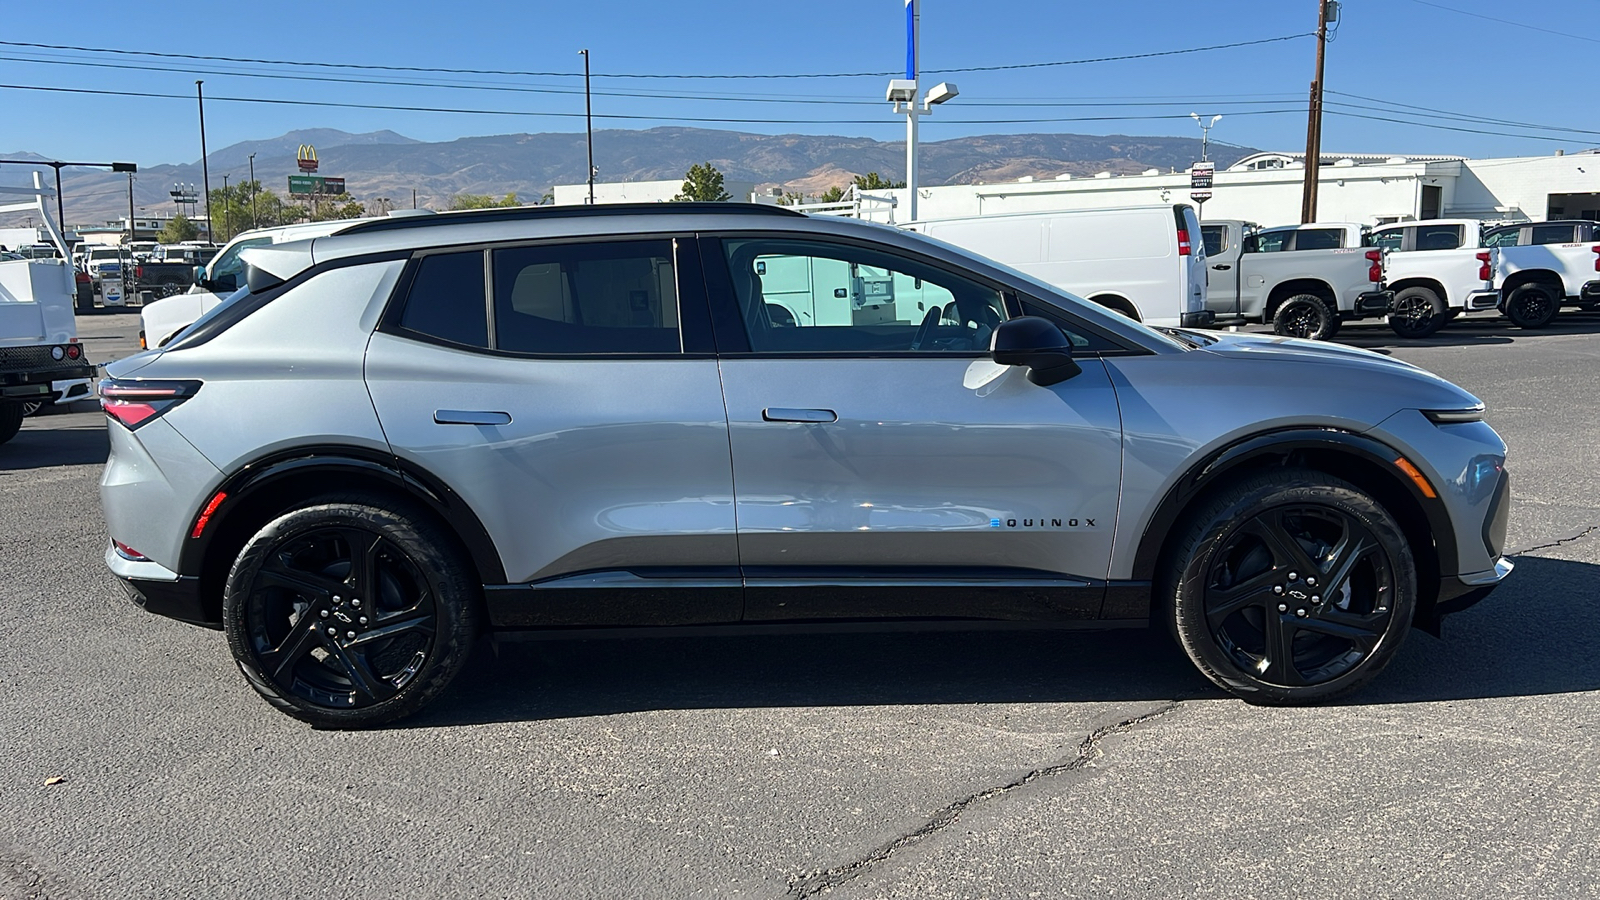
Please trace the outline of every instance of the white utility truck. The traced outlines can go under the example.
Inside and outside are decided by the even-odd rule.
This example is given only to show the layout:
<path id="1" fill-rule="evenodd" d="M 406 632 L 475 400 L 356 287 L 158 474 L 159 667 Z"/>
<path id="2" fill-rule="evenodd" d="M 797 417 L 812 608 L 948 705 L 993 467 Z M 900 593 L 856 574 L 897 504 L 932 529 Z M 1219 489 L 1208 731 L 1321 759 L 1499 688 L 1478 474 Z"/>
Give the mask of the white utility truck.
<path id="1" fill-rule="evenodd" d="M 55 195 L 35 173 L 33 187 L 0 187 L 0 212 L 26 212 L 42 222 L 59 252 L 59 257 L 0 261 L 0 444 L 16 436 L 28 404 L 54 399 L 55 383 L 93 377 L 94 370 L 77 338 L 74 310 L 75 282 L 68 247 L 53 218 L 53 204 L 44 202 Z"/>

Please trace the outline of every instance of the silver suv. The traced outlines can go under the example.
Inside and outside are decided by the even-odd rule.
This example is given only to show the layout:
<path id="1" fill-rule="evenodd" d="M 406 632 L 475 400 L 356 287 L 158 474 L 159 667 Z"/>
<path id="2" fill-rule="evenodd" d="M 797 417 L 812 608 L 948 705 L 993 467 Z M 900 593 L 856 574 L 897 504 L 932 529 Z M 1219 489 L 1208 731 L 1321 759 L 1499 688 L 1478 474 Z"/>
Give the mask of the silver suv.
<path id="1" fill-rule="evenodd" d="M 321 727 L 369 726 L 415 712 L 449 685 L 482 630 L 637 635 L 641 626 L 746 632 L 755 627 L 1168 627 L 1206 678 L 1255 703 L 1303 703 L 1345 694 L 1382 670 L 1413 626 L 1437 632 L 1441 616 L 1482 598 L 1511 571 L 1501 552 L 1509 508 L 1504 446 L 1471 395 L 1420 369 L 1362 350 L 1266 336 L 1152 330 L 988 260 L 904 230 L 762 206 L 666 204 L 483 211 L 371 222 L 332 236 L 247 251 L 247 287 L 164 347 L 113 363 L 101 389 L 113 446 L 100 490 L 112 540 L 105 561 L 147 610 L 224 631 L 243 675 L 272 705 Z"/>

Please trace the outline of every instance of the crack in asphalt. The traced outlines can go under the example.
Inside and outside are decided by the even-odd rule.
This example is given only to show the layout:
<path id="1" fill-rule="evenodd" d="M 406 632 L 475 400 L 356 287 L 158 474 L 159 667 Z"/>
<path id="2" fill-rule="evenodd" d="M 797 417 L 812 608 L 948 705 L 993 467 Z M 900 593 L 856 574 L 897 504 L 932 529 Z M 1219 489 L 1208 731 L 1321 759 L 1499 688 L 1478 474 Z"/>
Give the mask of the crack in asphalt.
<path id="1" fill-rule="evenodd" d="M 944 807 L 921 826 L 882 845 L 857 860 L 829 869 L 791 876 L 785 897 L 803 900 L 848 882 L 899 852 L 954 824 L 967 809 L 1020 788 L 1033 782 L 1078 770 L 1102 755 L 1099 746 L 1102 740 L 1111 735 L 1125 733 L 1140 725 L 1176 710 L 1183 701 L 1174 699 L 1149 712 L 1095 729 L 1080 743 L 1077 754 L 1070 760 L 1029 772 L 1017 780 L 969 795 Z"/>
<path id="2" fill-rule="evenodd" d="M 1509 551 L 1505 555 L 1512 556 L 1524 555 L 1534 551 L 1553 548 L 1580 540 L 1600 529 L 1600 524 L 1592 524 L 1581 528 L 1548 542 Z"/>

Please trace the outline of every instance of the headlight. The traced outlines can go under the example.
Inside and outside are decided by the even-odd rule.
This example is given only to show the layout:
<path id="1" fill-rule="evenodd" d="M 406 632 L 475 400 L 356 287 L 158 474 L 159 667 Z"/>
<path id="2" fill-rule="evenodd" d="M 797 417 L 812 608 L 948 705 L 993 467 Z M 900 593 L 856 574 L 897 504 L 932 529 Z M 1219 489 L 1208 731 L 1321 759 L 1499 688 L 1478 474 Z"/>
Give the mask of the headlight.
<path id="1" fill-rule="evenodd" d="M 1437 410 L 1421 410 L 1422 414 L 1437 425 L 1468 423 L 1482 421 L 1486 407 L 1481 403 L 1469 408 Z"/>

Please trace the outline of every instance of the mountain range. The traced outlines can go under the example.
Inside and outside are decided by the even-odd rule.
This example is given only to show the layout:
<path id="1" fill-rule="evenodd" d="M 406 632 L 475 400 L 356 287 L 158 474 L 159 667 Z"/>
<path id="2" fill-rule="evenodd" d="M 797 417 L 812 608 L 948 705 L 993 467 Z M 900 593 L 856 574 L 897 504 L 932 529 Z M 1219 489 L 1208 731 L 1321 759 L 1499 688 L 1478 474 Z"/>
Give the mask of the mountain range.
<path id="1" fill-rule="evenodd" d="M 444 209 L 456 194 L 516 194 L 525 202 L 535 202 L 555 184 L 584 181 L 585 137 L 582 133 L 512 134 L 461 138 L 445 142 L 422 142 L 388 131 L 353 134 L 334 129 L 305 129 L 264 140 L 239 142 L 207 155 L 212 189 L 247 179 L 251 153 L 256 175 L 264 187 L 284 194 L 288 175 L 297 173 L 296 152 L 302 143 L 316 146 L 322 175 L 345 177 L 348 192 L 360 201 L 388 198 L 397 206 L 409 206 L 415 189 L 418 205 Z M 593 135 L 599 181 L 681 179 L 690 166 L 709 161 L 728 179 L 813 195 L 873 170 L 893 179 L 904 178 L 904 143 L 834 135 L 769 135 L 664 126 L 645 130 L 600 130 Z M 1028 176 L 1131 174 L 1150 169 L 1183 170 L 1198 157 L 1198 139 L 1155 136 L 1048 134 L 1009 134 L 965 137 L 919 144 L 922 185 L 1008 181 Z M 62 177 L 68 221 L 74 225 L 99 223 L 127 215 L 127 176 L 94 169 L 63 169 Z M 199 160 L 183 164 L 141 165 L 134 182 L 134 206 L 149 215 L 173 209 L 169 192 L 176 183 L 202 184 Z M 1221 168 L 1256 150 L 1212 143 L 1212 156 Z M 29 184 L 28 168 L 20 165 L 0 165 L 0 185 Z M 31 152 L 4 153 L 4 158 L 46 159 Z"/>

